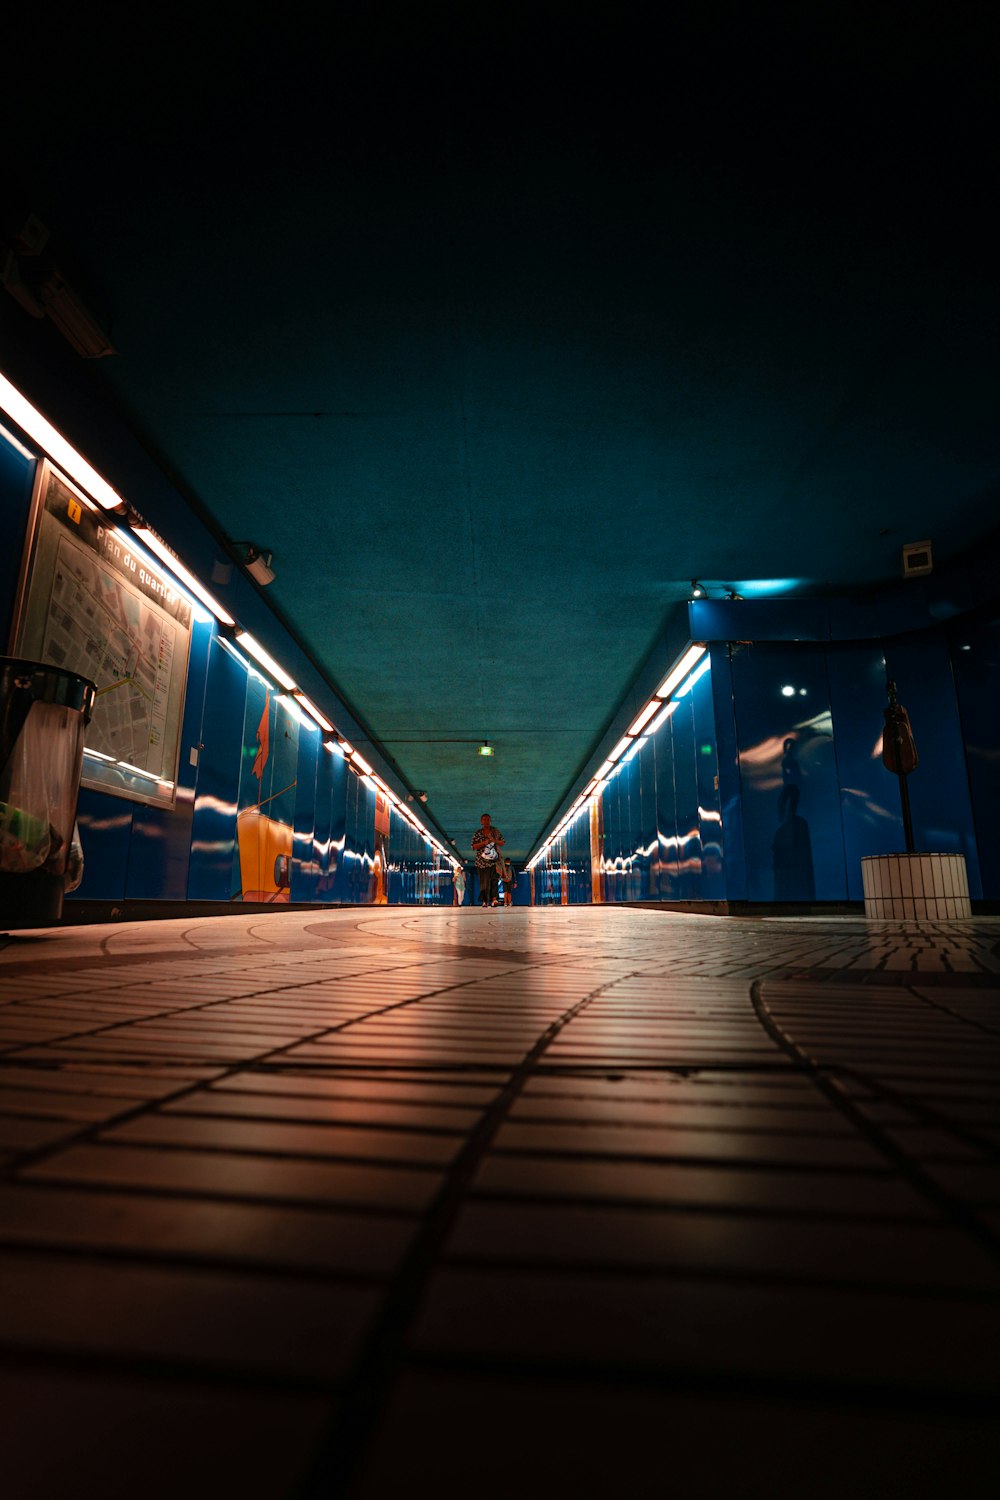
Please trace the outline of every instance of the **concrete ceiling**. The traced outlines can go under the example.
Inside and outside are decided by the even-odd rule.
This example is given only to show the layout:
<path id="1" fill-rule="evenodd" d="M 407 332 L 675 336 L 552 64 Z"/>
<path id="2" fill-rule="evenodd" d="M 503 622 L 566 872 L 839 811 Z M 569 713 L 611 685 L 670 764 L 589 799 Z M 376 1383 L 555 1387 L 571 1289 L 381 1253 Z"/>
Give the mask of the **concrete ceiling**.
<path id="1" fill-rule="evenodd" d="M 334 5 L 319 32 L 293 10 L 227 26 L 219 15 L 148 44 L 130 32 L 94 34 L 92 15 L 25 60 L 6 92 L 12 200 L 42 216 L 91 306 L 109 318 L 117 354 L 92 366 L 103 387 L 220 533 L 273 550 L 276 579 L 266 596 L 461 846 L 488 806 L 517 854 L 526 855 L 697 576 L 714 590 L 808 594 L 869 589 L 898 575 L 901 544 L 930 537 L 939 561 L 960 554 L 997 523 L 995 240 L 986 230 L 996 188 L 996 9 L 831 5 L 570 6 L 543 2 L 529 7 Z"/>

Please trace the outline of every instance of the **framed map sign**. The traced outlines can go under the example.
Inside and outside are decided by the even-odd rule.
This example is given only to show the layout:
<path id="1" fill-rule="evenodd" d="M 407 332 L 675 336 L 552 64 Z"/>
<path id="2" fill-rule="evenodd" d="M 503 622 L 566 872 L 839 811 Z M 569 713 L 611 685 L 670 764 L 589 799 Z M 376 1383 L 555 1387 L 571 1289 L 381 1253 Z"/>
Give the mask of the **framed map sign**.
<path id="1" fill-rule="evenodd" d="M 16 618 L 14 653 L 25 659 L 54 665 L 80 674 L 97 684 L 96 705 L 85 743 L 82 784 L 142 802 L 165 806 L 174 802 L 192 624 L 192 605 L 171 580 L 108 514 L 95 509 L 58 471 L 45 461 L 39 465 Z"/>

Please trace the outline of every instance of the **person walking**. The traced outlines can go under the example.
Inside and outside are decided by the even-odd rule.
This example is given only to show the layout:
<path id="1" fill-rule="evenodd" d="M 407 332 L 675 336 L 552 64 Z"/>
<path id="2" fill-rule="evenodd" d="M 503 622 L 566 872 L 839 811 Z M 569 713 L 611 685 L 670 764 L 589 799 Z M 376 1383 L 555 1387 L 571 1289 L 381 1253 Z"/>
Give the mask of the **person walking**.
<path id="1" fill-rule="evenodd" d="M 501 862 L 503 870 L 503 903 L 505 907 L 513 906 L 513 900 L 516 883 L 516 877 L 510 860 L 504 857 Z"/>
<path id="2" fill-rule="evenodd" d="M 472 839 L 472 848 L 474 853 L 479 885 L 480 904 L 485 907 L 496 907 L 498 903 L 498 878 L 497 865 L 500 858 L 499 849 L 505 842 L 501 833 L 492 823 L 490 813 L 483 813 L 481 817 L 481 822 Z"/>
<path id="3" fill-rule="evenodd" d="M 464 867 L 460 866 L 454 869 L 453 882 L 453 904 L 460 907 L 464 903 L 466 887 L 466 879 Z"/>

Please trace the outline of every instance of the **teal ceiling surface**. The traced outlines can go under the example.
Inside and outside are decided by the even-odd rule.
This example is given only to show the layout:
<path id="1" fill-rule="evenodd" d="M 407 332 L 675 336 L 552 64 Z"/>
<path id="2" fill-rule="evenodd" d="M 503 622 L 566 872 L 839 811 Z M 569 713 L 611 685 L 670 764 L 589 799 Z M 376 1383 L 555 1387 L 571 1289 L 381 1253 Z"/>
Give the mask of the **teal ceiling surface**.
<path id="1" fill-rule="evenodd" d="M 331 7 L 321 39 L 288 19 L 280 32 L 245 19 L 227 36 L 213 19 L 139 63 L 127 37 L 69 37 L 46 64 L 45 104 L 23 128 L 31 89 L 22 79 L 11 187 L 45 220 L 111 324 L 117 354 L 94 365 L 94 376 L 221 534 L 274 552 L 270 601 L 460 846 L 489 808 L 517 856 L 527 855 L 696 577 L 720 592 L 780 580 L 799 595 L 870 589 L 898 575 L 901 545 L 930 537 L 941 561 L 968 548 L 997 524 L 996 271 L 986 229 L 995 181 L 995 14 L 990 6 L 922 19 L 912 8 L 699 6 L 577 8 L 543 3 L 490 15 L 467 7 Z"/>

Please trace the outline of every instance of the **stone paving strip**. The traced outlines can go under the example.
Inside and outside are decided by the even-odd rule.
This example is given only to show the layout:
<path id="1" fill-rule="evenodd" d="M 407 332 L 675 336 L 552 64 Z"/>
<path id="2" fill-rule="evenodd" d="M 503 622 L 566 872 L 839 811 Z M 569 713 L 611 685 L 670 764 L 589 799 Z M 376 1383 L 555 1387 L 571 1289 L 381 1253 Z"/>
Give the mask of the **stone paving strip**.
<path id="1" fill-rule="evenodd" d="M 0 939 L 0 1397 L 5 1500 L 151 1499 L 238 1493 L 242 1500 L 377 1500 L 418 1489 L 441 1497 L 606 1496 L 653 1472 L 692 1498 L 994 1495 L 1000 1454 L 1000 920 L 894 924 L 853 918 L 714 918 L 636 908 L 554 908 L 501 911 L 369 908 L 70 927 Z"/>

